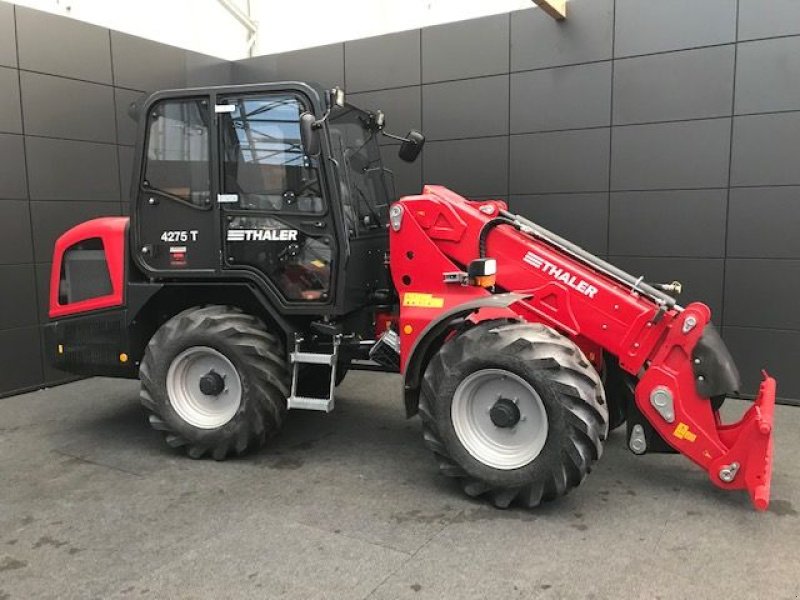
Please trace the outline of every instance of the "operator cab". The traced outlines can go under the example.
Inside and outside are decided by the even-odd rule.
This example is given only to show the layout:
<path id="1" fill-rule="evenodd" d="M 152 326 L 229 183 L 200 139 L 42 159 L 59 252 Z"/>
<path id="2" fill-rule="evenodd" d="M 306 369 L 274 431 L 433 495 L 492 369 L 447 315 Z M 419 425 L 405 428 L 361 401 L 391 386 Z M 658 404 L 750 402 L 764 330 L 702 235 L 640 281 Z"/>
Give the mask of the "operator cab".
<path id="1" fill-rule="evenodd" d="M 305 83 L 291 82 L 159 92 L 146 100 L 142 113 L 147 120 L 139 130 L 139 150 L 133 178 L 132 258 L 145 276 L 155 280 L 214 278 L 250 282 L 258 286 L 282 315 L 344 316 L 370 304 L 385 303 L 392 287 L 386 267 L 388 207 L 396 198 L 393 173 L 383 166 L 377 136 L 385 134 L 383 113 L 370 113 L 346 103 L 342 90 L 327 91 Z M 411 131 L 408 139 L 392 136 L 402 141 L 401 158 L 414 161 L 424 142 L 422 135 Z"/>

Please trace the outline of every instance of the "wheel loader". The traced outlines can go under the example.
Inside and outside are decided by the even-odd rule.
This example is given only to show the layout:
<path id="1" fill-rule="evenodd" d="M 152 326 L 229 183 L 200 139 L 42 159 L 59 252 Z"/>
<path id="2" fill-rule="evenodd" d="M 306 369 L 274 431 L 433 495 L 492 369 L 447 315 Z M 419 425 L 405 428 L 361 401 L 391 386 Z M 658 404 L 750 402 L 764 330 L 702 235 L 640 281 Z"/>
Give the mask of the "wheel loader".
<path id="1" fill-rule="evenodd" d="M 56 241 L 52 265 L 46 347 L 53 366 L 72 373 L 141 379 L 141 401 L 153 428 L 162 432 L 168 445 L 196 458 L 222 459 L 255 450 L 278 432 L 289 410 L 333 411 L 336 386 L 351 368 L 402 373 L 405 413 L 421 416 L 423 436 L 445 476 L 459 479 L 467 495 L 484 497 L 497 506 L 533 507 L 561 496 L 580 484 L 601 455 L 609 430 L 625 425 L 627 446 L 635 454 L 677 451 L 701 467 L 720 489 L 747 491 L 756 510 L 768 507 L 772 461 L 772 428 L 776 381 L 765 373 L 755 400 L 738 422 L 723 423 L 719 406 L 740 389 L 739 374 L 703 303 L 677 304 L 678 283 L 657 284 L 625 272 L 528 219 L 511 213 L 503 200 L 469 200 L 444 187 L 426 184 L 419 194 L 396 198 L 392 172 L 382 164 L 381 151 L 398 151 L 401 160 L 414 161 L 424 146 L 424 135 L 414 130 L 403 136 L 388 133 L 384 113 L 348 105 L 343 91 L 300 82 L 158 91 L 137 107 L 138 133 L 130 196 L 130 217 L 99 218 L 74 226 Z M 378 144 L 383 135 L 397 143 Z"/>

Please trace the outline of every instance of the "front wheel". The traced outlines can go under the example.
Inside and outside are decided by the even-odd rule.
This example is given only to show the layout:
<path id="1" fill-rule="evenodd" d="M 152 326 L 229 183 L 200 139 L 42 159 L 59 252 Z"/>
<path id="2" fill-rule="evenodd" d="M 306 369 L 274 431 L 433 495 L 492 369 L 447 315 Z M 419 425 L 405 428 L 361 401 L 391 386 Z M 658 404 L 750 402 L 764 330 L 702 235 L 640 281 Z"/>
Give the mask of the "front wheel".
<path id="1" fill-rule="evenodd" d="M 602 452 L 602 445 L 608 433 L 608 413 L 602 384 L 597 373 L 576 345 L 550 328 L 540 324 L 492 322 L 476 326 L 448 341 L 431 360 L 425 372 L 420 400 L 425 442 L 436 454 L 442 474 L 460 479 L 466 493 L 472 496 L 488 496 L 496 506 L 504 508 L 514 503 L 532 507 L 565 494 L 582 481 Z"/>

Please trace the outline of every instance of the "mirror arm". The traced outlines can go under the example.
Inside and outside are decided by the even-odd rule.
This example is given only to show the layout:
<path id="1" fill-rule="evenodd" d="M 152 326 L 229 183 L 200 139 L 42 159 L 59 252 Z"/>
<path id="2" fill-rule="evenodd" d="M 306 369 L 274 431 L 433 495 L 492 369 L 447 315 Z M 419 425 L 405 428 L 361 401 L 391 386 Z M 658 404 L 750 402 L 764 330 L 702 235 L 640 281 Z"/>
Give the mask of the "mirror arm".
<path id="1" fill-rule="evenodd" d="M 390 133 L 382 129 L 381 128 L 380 132 L 382 135 L 391 139 L 398 140 L 396 141 L 406 142 L 411 141 L 406 138 L 405 137 Z"/>

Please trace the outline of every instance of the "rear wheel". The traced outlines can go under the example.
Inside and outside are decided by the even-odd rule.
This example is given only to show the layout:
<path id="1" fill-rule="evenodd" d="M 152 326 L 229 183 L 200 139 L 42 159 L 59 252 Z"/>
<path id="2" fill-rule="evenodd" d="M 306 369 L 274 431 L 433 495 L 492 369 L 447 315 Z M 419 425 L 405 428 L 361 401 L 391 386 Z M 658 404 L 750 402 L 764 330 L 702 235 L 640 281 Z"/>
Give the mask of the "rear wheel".
<path id="1" fill-rule="evenodd" d="M 532 507 L 565 494 L 580 483 L 600 456 L 608 430 L 608 414 L 600 377 L 576 345 L 548 327 L 539 324 L 494 322 L 479 325 L 446 342 L 430 362 L 425 373 L 420 401 L 425 441 L 437 457 L 442 474 L 460 479 L 466 493 L 472 496 L 488 496 L 496 506 L 504 508 L 514 503 Z"/>
<path id="2" fill-rule="evenodd" d="M 141 401 L 148 413 L 151 425 L 164 433 L 167 443 L 173 447 L 184 447 L 191 458 L 200 458 L 209 454 L 219 461 L 233 453 L 240 454 L 262 445 L 268 436 L 278 431 L 285 415 L 288 390 L 288 371 L 282 346 L 277 337 L 269 333 L 260 320 L 233 307 L 209 306 L 184 311 L 164 324 L 151 339 L 140 367 Z"/>

